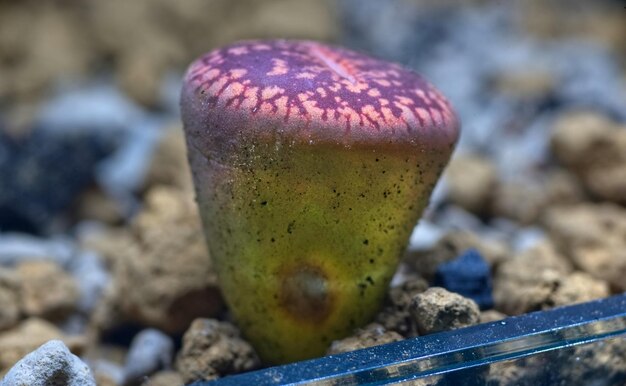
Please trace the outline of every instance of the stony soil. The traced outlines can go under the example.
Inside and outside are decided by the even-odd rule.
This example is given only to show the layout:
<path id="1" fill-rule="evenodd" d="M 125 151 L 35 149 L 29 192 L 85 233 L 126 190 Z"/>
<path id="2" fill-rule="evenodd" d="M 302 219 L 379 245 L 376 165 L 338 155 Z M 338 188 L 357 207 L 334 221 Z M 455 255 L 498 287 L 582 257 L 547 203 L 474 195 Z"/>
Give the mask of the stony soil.
<path id="1" fill-rule="evenodd" d="M 462 141 L 409 244 L 380 313 L 373 321 L 327 348 L 330 355 L 626 292 L 626 62 L 622 48 L 626 35 L 626 11 L 611 12 L 617 2 L 577 3 L 587 12 L 577 13 L 539 1 L 527 1 L 509 22 L 510 9 L 482 3 L 461 9 L 448 2 L 349 0 L 336 3 L 283 0 L 234 2 L 98 1 L 40 4 L 36 1 L 0 2 L 0 325 L 0 378 L 11 370 L 12 380 L 47 354 L 54 355 L 77 384 L 120 385 L 180 385 L 198 379 L 208 380 L 262 367 L 252 347 L 238 331 L 225 308 L 202 235 L 177 110 L 180 76 L 186 64 L 203 51 L 239 38 L 287 36 L 337 41 L 414 67 L 449 95 L 464 123 Z M 579 358 L 576 366 L 562 366 L 558 373 L 571 382 L 601 375 L 611 380 L 626 380 L 624 339 L 595 348 L 581 347 L 503 367 L 494 366 L 484 379 L 489 385 L 532 384 L 545 364 Z M 473 248 L 487 263 L 494 307 L 482 310 L 473 299 L 434 285 L 439 267 L 458 258 Z M 93 379 L 83 373 L 82 362 L 90 367 Z"/>

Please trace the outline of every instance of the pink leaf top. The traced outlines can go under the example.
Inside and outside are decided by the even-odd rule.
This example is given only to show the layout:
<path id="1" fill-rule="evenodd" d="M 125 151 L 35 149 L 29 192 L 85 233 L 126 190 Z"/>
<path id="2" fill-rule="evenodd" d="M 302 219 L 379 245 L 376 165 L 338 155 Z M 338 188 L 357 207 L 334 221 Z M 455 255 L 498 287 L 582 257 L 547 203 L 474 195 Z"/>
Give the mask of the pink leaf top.
<path id="1" fill-rule="evenodd" d="M 188 133 L 215 149 L 214 145 L 255 137 L 275 138 L 279 136 L 303 143 L 329 142 L 347 146 L 362 144 L 376 145 L 406 143 L 423 147 L 451 149 L 459 135 L 459 122 L 447 99 L 432 85 L 417 74 L 397 64 L 380 60 L 349 50 L 310 41 L 273 40 L 241 42 L 212 51 L 192 63 L 185 76 L 182 99 L 182 112 Z"/>

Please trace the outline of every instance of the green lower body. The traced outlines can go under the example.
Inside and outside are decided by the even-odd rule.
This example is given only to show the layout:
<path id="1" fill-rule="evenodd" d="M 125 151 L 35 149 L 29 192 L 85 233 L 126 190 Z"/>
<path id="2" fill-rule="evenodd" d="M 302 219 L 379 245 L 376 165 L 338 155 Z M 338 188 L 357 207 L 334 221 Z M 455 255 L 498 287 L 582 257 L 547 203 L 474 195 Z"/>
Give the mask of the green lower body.
<path id="1" fill-rule="evenodd" d="M 433 186 L 443 166 L 432 160 L 434 155 L 415 150 L 387 148 L 380 150 L 303 145 L 283 148 L 256 145 L 224 164 L 202 157 L 191 145 L 189 149 L 200 208 L 210 253 L 217 270 L 223 294 L 240 328 L 266 363 L 284 363 L 323 355 L 332 341 L 349 335 L 355 328 L 368 323 L 379 309 L 412 230 L 427 202 Z"/>

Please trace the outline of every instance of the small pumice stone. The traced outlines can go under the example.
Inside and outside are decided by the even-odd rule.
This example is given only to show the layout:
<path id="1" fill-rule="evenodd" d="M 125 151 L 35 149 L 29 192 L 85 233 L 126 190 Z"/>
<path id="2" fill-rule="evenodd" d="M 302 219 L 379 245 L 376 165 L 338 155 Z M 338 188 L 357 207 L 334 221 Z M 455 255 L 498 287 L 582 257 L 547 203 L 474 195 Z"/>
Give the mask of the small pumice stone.
<path id="1" fill-rule="evenodd" d="M 448 161 L 459 134 L 459 122 L 446 98 L 422 77 L 401 66 L 338 47 L 310 41 L 271 40 L 241 42 L 209 52 L 191 64 L 184 79 L 181 106 L 190 163 L 209 250 L 216 267 L 223 294 L 239 326 L 266 363 L 282 363 L 323 355 L 331 342 L 370 322 L 380 307 L 403 250 L 437 180 Z"/>

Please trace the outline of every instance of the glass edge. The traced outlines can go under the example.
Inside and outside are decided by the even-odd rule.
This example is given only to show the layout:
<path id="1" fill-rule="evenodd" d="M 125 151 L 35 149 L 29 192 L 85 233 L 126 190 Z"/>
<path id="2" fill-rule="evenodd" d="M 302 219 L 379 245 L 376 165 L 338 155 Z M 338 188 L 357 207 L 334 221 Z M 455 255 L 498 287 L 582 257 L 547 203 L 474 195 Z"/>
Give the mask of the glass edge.
<path id="1" fill-rule="evenodd" d="M 290 385 L 302 384 L 325 385 L 352 385 L 372 383 L 381 384 L 411 380 L 501 361 L 519 358 L 539 353 L 591 342 L 626 333 L 626 293 L 607 298 L 544 311 L 540 311 L 456 330 L 423 336 L 337 355 L 330 356 L 229 376 L 213 381 L 201 381 L 193 383 L 189 386 Z"/>

